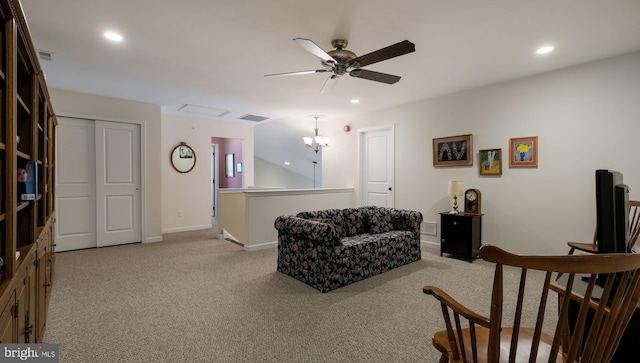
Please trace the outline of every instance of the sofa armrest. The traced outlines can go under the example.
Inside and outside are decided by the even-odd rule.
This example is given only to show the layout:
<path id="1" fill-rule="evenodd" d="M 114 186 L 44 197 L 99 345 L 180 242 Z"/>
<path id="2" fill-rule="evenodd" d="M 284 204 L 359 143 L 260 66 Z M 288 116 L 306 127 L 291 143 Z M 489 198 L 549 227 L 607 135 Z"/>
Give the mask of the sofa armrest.
<path id="1" fill-rule="evenodd" d="M 303 241 L 310 247 L 321 246 L 332 247 L 338 244 L 340 240 L 340 236 L 335 227 L 332 223 L 306 219 L 293 216 L 278 216 L 274 222 L 274 226 L 278 232 L 278 237 L 279 243 L 284 243 L 291 240 L 298 241 Z"/>
<path id="2" fill-rule="evenodd" d="M 422 213 L 418 211 L 399 209 L 392 209 L 391 213 L 392 215 L 392 222 L 395 230 L 403 230 L 417 232 L 419 235 L 420 229 L 420 225 L 423 221 L 423 217 Z"/>

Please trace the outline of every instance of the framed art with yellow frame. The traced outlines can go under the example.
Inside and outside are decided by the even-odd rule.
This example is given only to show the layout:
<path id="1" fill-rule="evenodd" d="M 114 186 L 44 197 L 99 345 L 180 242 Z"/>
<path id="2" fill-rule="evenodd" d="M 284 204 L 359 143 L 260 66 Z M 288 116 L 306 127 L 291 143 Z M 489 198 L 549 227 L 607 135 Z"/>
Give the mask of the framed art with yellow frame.
<path id="1" fill-rule="evenodd" d="M 509 143 L 510 147 L 509 156 L 509 168 L 526 167 L 538 167 L 538 136 L 531 136 L 529 137 L 511 138 Z"/>
<path id="2" fill-rule="evenodd" d="M 494 175 L 502 175 L 502 149 L 486 149 L 484 150 L 479 150 L 478 156 L 479 172 L 480 175 L 485 175 L 489 176 Z"/>

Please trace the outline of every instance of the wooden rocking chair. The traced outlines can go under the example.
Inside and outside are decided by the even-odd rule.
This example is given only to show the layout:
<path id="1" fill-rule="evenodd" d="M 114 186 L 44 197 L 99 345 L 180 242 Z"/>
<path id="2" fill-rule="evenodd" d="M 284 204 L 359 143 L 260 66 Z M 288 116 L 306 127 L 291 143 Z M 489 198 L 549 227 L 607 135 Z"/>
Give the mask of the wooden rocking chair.
<path id="1" fill-rule="evenodd" d="M 629 226 L 630 240 L 628 248 L 632 249 L 637 241 L 640 234 L 640 201 L 631 200 L 629 203 Z M 569 254 L 573 254 L 575 250 L 590 253 L 598 253 L 597 234 L 597 230 L 594 232 L 593 243 L 570 242 L 566 242 L 570 248 Z"/>
<path id="2" fill-rule="evenodd" d="M 482 259 L 496 264 L 491 299 L 490 314 L 488 318 L 474 312 L 464 306 L 440 289 L 432 286 L 424 286 L 423 292 L 433 296 L 440 301 L 446 329 L 435 334 L 432 339 L 433 345 L 442 353 L 440 362 L 582 362 L 601 363 L 608 362 L 614 354 L 623 332 L 640 298 L 640 254 L 603 254 L 544 256 L 524 256 L 512 254 L 494 246 L 487 245 L 481 248 L 480 255 Z M 503 326 L 503 266 L 511 266 L 519 268 L 521 272 L 513 326 Z M 545 333 L 543 328 L 546 305 L 550 289 L 558 294 L 558 320 L 553 322 L 555 326 L 553 335 Z M 538 310 L 535 326 L 521 327 L 524 300 L 535 296 Z M 545 271 L 543 291 L 527 291 L 525 282 L 528 269 Z M 579 313 L 576 325 L 569 328 L 569 302 L 579 305 Z M 607 274 L 603 290 L 596 285 L 596 277 L 600 274 Z M 584 296 L 574 292 L 574 282 L 586 285 Z M 551 278 L 554 273 L 566 274 L 563 285 Z M 593 313 L 592 324 L 584 324 L 588 312 Z M 587 282 L 581 282 L 579 273 L 591 277 Z"/>

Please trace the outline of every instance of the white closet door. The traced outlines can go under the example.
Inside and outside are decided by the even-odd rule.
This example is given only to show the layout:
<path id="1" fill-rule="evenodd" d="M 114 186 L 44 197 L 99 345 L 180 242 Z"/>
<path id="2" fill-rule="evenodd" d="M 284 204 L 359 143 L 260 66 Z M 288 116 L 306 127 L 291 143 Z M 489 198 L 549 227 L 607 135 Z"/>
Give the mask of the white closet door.
<path id="1" fill-rule="evenodd" d="M 97 243 L 98 247 L 140 242 L 142 237 L 141 228 L 141 194 L 140 189 L 141 183 L 140 126 L 135 124 L 95 121 L 96 157 L 96 185 Z"/>
<path id="2" fill-rule="evenodd" d="M 95 137 L 93 120 L 74 119 L 59 117 L 56 132 L 57 159 L 56 172 L 56 211 L 57 215 L 55 252 L 96 247 L 95 166 Z"/>
<path id="3" fill-rule="evenodd" d="M 56 252 L 139 242 L 142 238 L 141 219 L 141 151 L 140 126 L 135 124 L 58 117 L 59 124 L 56 130 L 56 150 L 57 154 L 56 177 Z"/>

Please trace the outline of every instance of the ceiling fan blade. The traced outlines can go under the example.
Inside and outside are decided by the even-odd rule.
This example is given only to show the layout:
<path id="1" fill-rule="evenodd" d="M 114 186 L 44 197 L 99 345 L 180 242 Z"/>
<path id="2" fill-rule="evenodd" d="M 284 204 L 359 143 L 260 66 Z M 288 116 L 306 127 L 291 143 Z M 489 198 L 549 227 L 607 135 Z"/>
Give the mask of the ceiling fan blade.
<path id="1" fill-rule="evenodd" d="M 294 38 L 293 41 L 303 48 L 309 52 L 322 59 L 323 61 L 337 63 L 337 61 L 311 40 L 303 38 Z"/>
<path id="2" fill-rule="evenodd" d="M 352 70 L 349 74 L 354 77 L 375 81 L 384 83 L 389 84 L 393 84 L 399 81 L 402 77 L 393 75 L 361 69 L 355 69 L 357 70 Z"/>
<path id="3" fill-rule="evenodd" d="M 327 72 L 327 70 L 326 69 L 322 69 L 320 70 L 310 70 L 306 71 L 288 72 L 283 73 L 269 74 L 263 76 L 265 77 L 271 77 L 290 76 L 301 75 L 319 73 Z"/>
<path id="4" fill-rule="evenodd" d="M 353 62 L 358 62 L 360 67 L 362 67 L 385 60 L 409 53 L 414 52 L 415 50 L 415 45 L 411 42 L 407 40 L 403 41 L 395 44 L 364 55 L 358 57 L 353 60 Z"/>
<path id="5" fill-rule="evenodd" d="M 326 93 L 330 93 L 335 87 L 340 77 L 334 74 L 327 79 L 324 84 L 323 87 L 320 92 L 322 94 Z"/>

